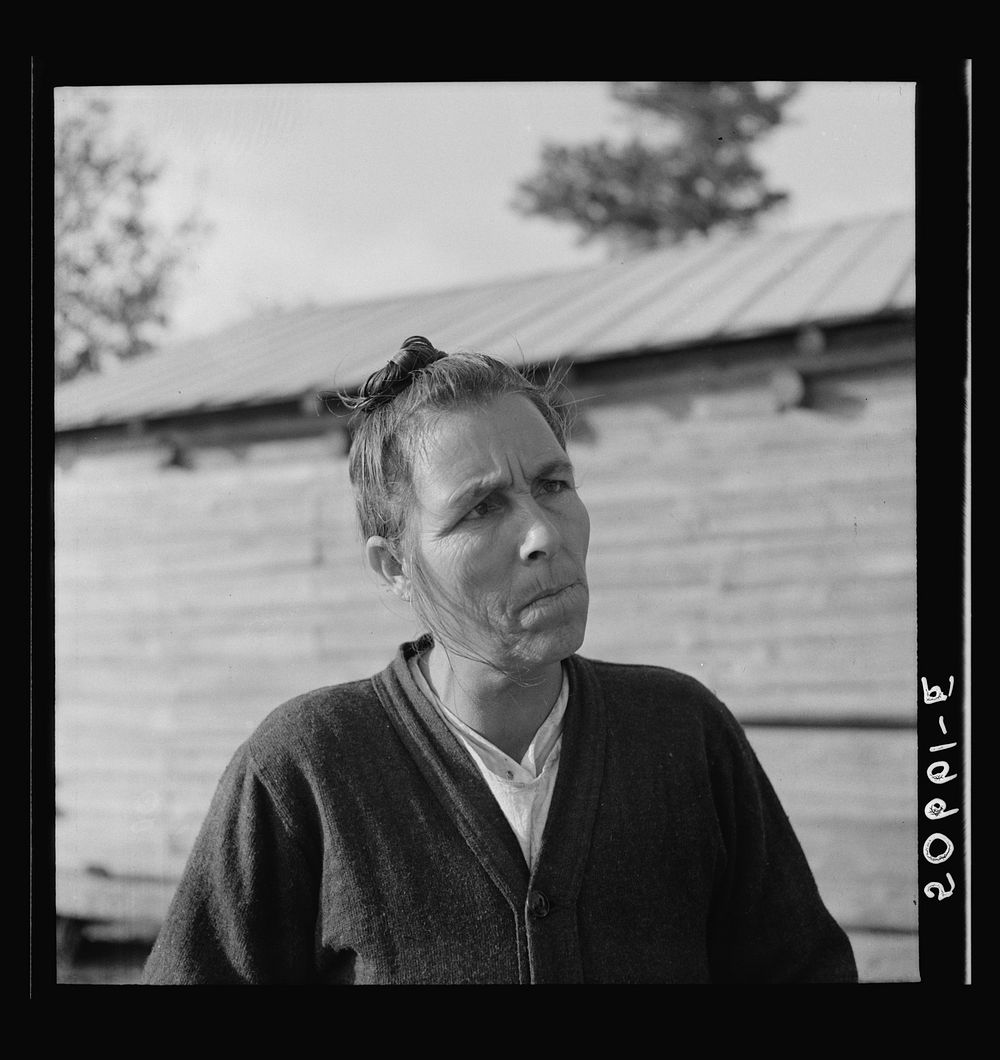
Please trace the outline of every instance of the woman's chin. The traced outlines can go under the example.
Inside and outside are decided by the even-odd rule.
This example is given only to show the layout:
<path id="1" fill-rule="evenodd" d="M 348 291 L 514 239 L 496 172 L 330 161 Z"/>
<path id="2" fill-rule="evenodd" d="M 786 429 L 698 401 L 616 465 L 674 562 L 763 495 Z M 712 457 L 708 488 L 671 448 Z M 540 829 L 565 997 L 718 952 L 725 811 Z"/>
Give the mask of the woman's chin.
<path id="1" fill-rule="evenodd" d="M 571 621 L 547 627 L 526 630 L 510 654 L 523 669 L 539 669 L 549 665 L 563 661 L 579 649 L 583 642 L 586 628 L 586 613 L 581 617 L 576 617 Z"/>
<path id="2" fill-rule="evenodd" d="M 586 586 L 555 604 L 543 602 L 523 609 L 503 630 L 491 625 L 487 630 L 479 624 L 475 640 L 467 639 L 464 643 L 440 630 L 434 637 L 453 659 L 463 658 L 471 662 L 485 664 L 502 673 L 528 675 L 563 661 L 579 649 L 584 641 L 588 614 L 588 598 Z"/>

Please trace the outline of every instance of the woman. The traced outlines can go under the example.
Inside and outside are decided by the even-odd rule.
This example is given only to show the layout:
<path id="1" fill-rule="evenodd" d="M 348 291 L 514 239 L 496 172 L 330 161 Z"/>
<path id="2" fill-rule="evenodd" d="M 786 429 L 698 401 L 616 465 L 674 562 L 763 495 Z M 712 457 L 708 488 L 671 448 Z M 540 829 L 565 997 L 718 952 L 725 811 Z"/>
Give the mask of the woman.
<path id="1" fill-rule="evenodd" d="M 851 946 L 823 905 L 796 838 L 737 721 L 710 692 L 690 677 L 662 668 L 590 661 L 577 655 L 587 622 L 589 515 L 576 490 L 561 411 L 551 394 L 501 362 L 478 354 L 447 355 L 415 336 L 361 389 L 349 467 L 368 559 L 380 579 L 412 607 L 428 632 L 400 649 L 386 670 L 367 680 L 312 691 L 276 709 L 237 752 L 220 785 L 144 974 L 147 983 L 620 983 L 857 981 Z"/>

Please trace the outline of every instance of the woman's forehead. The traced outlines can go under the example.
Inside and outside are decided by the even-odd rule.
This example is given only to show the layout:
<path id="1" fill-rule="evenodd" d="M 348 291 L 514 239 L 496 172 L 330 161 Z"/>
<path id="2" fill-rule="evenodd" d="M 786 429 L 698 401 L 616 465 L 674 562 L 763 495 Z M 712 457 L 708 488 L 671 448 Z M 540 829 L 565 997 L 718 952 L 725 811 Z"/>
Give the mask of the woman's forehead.
<path id="1" fill-rule="evenodd" d="M 440 484 L 476 474 L 495 474 L 514 466 L 521 469 L 548 464 L 557 459 L 568 459 L 553 431 L 533 402 L 522 394 L 506 394 L 479 405 L 440 411 L 429 421 L 414 468 L 415 476 Z"/>

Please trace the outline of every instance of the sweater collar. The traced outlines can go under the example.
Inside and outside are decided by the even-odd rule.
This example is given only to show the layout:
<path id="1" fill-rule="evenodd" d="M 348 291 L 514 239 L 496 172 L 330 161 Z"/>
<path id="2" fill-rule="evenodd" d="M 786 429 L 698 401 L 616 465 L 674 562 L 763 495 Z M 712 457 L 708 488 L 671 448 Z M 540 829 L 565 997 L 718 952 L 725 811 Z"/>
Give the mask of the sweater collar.
<path id="1" fill-rule="evenodd" d="M 401 645 L 393 662 L 373 680 L 379 698 L 429 784 L 456 823 L 467 844 L 515 910 L 522 910 L 529 884 L 560 900 L 574 901 L 582 881 L 603 771 L 605 732 L 603 699 L 590 662 L 575 654 L 565 661 L 570 697 L 565 714 L 560 766 L 538 859 L 530 876 L 517 840 L 475 764 L 414 681 L 407 660 L 431 647 L 432 639 L 427 634 L 416 641 Z"/>

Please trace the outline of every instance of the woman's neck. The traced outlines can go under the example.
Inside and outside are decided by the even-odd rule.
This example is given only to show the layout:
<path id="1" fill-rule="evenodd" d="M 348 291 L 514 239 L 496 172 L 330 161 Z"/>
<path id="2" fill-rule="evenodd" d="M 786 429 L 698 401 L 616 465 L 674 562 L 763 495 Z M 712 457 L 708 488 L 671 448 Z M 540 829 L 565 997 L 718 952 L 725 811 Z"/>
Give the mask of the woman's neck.
<path id="1" fill-rule="evenodd" d="M 563 679 L 561 663 L 557 662 L 542 667 L 529 678 L 513 678 L 483 663 L 451 654 L 437 644 L 419 660 L 425 676 L 445 707 L 470 727 L 516 761 L 521 761 L 539 727 L 548 715 L 558 698 Z"/>

